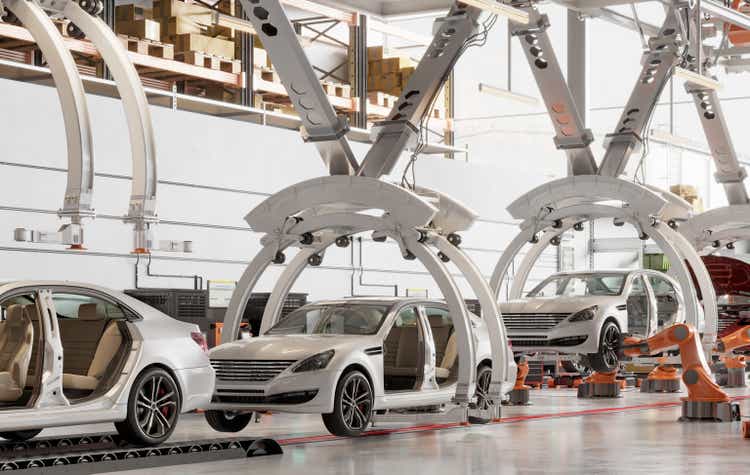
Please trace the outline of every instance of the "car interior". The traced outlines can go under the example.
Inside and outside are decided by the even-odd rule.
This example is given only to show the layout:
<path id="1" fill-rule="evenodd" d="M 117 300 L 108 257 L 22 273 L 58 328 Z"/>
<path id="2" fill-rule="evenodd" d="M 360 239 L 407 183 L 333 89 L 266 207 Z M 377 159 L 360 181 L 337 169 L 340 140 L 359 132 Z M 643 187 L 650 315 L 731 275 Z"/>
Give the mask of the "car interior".
<path id="1" fill-rule="evenodd" d="M 432 332 L 433 337 L 436 350 L 436 378 L 439 386 L 443 387 L 452 384 L 457 380 L 458 356 L 455 328 L 448 310 L 441 308 L 427 307 L 425 309 Z"/>
<path id="2" fill-rule="evenodd" d="M 656 299 L 658 324 L 659 328 L 676 323 L 679 309 L 679 303 L 675 289 L 669 281 L 661 277 L 655 276 L 649 276 L 649 280 Z"/>
<path id="3" fill-rule="evenodd" d="M 33 403 L 37 379 L 38 368 L 41 363 L 39 350 L 43 341 L 43 335 L 39 328 L 39 315 L 32 295 L 15 297 L 4 302 L 0 306 L 0 409 L 9 408 L 25 407 Z"/>
<path id="4" fill-rule="evenodd" d="M 124 312 L 119 306 L 103 300 L 85 295 L 55 293 L 53 297 L 55 304 L 64 356 L 63 365 L 63 391 L 66 397 L 73 402 L 78 402 L 105 392 L 113 385 L 119 372 L 117 368 L 123 365 L 130 346 L 130 340 L 124 320 Z"/>
<path id="5" fill-rule="evenodd" d="M 410 306 L 401 310 L 397 316 L 384 342 L 384 390 L 389 391 L 408 391 L 417 389 L 420 385 L 423 378 L 424 357 L 423 352 L 424 333 L 421 327 L 416 306 Z"/>
<path id="6" fill-rule="evenodd" d="M 645 283 L 642 276 L 637 276 L 632 283 L 631 290 L 626 301 L 628 322 L 628 333 L 635 335 L 645 336 L 649 333 L 650 310 L 650 305 Z"/>

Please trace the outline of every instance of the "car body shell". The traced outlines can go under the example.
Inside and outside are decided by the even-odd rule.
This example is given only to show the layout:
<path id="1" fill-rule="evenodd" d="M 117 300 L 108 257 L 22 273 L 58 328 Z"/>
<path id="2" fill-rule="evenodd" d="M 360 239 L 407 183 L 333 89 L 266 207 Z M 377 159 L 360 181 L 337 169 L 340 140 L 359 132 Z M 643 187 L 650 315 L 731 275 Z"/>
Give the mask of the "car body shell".
<path id="1" fill-rule="evenodd" d="M 384 366 L 383 353 L 384 341 L 399 312 L 410 305 L 448 308 L 443 302 L 404 298 L 400 299 L 374 298 L 318 302 L 312 305 L 375 303 L 392 306 L 378 332 L 372 335 L 268 335 L 221 345 L 209 351 L 211 360 L 240 361 L 285 360 L 297 362 L 329 350 L 334 350 L 334 356 L 324 370 L 293 373 L 293 364 L 269 381 L 255 383 L 217 380 L 216 395 L 224 400 L 214 400 L 209 409 L 247 411 L 274 411 L 298 413 L 325 414 L 333 412 L 336 386 L 343 373 L 353 368 L 364 372 L 374 389 L 374 409 L 379 410 L 440 405 L 450 402 L 455 394 L 455 384 L 439 387 L 434 379 L 435 351 L 431 333 L 425 333 L 423 344 L 425 367 L 421 389 L 413 391 L 385 392 L 384 387 Z M 472 315 L 471 320 L 478 363 L 491 364 L 491 353 L 489 339 L 485 326 L 479 317 Z M 307 402 L 293 404 L 269 402 L 275 395 L 317 391 L 313 398 Z M 503 384 L 504 394 L 511 390 L 516 377 L 516 367 L 510 351 L 511 371 Z M 247 402 L 229 402 L 250 393 L 267 400 Z M 419 323 L 430 332 L 422 311 Z"/>
<path id="2" fill-rule="evenodd" d="M 103 395 L 74 404 L 69 403 L 45 404 L 41 402 L 44 398 L 38 397 L 31 407 L 0 410 L 0 431 L 5 432 L 94 423 L 117 422 L 126 419 L 128 401 L 132 385 L 137 377 L 147 368 L 158 366 L 170 372 L 179 386 L 182 399 L 182 413 L 205 407 L 210 400 L 215 382 L 215 374 L 206 354 L 192 338 L 190 333 L 199 331 L 197 326 L 177 321 L 148 305 L 120 292 L 93 285 L 60 281 L 20 281 L 0 285 L 0 302 L 12 296 L 42 290 L 89 295 L 117 304 L 126 310 L 126 324 L 131 340 L 131 348 L 116 383 Z M 52 379 L 53 375 L 44 375 L 40 393 L 47 391 L 45 381 Z"/>
<path id="3" fill-rule="evenodd" d="M 719 316 L 718 325 L 718 334 L 720 338 L 728 335 L 750 324 L 750 264 L 742 260 L 727 256 L 709 255 L 702 258 L 711 278 L 719 302 L 718 309 Z M 750 354 L 750 346 L 735 349 L 736 353 Z"/>
<path id="4" fill-rule="evenodd" d="M 677 314 L 673 323 L 683 322 L 685 318 L 683 297 L 679 287 L 675 280 L 663 273 L 650 270 L 614 270 L 612 271 L 588 271 L 559 273 L 552 276 L 582 276 L 594 274 L 622 274 L 626 276 L 621 294 L 612 296 L 574 296 L 531 297 L 499 303 L 499 308 L 504 317 L 509 338 L 516 353 L 528 353 L 589 354 L 596 353 L 599 349 L 601 331 L 607 321 L 614 321 L 622 333 L 629 334 L 627 304 L 634 280 L 640 276 L 645 277 L 646 287 L 650 305 L 650 318 L 648 334 L 639 336 L 651 336 L 664 326 L 659 324 L 657 302 L 648 277 L 655 276 L 666 279 L 674 289 L 678 304 Z M 588 321 L 570 322 L 570 318 L 577 313 L 594 306 L 598 307 L 593 319 Z M 535 327 L 531 318 L 554 315 L 543 328 Z M 522 323 L 514 324 L 516 317 Z"/>

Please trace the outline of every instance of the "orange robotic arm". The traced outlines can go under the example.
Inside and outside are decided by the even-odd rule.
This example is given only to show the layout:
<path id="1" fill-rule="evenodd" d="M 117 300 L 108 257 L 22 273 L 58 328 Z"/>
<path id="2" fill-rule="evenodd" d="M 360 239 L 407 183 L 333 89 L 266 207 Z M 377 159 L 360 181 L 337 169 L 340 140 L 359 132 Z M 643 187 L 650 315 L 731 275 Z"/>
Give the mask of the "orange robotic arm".
<path id="1" fill-rule="evenodd" d="M 737 348 L 750 345 L 750 326 L 746 326 L 720 339 L 716 345 L 716 351 L 723 353 L 730 352 Z"/>
<path id="2" fill-rule="evenodd" d="M 627 356 L 637 356 L 654 354 L 676 345 L 679 347 L 683 371 L 682 378 L 688 389 L 687 401 L 700 402 L 726 402 L 730 400 L 727 394 L 714 382 L 703 353 L 698 335 L 692 326 L 685 324 L 677 324 L 647 339 L 640 340 L 631 338 L 627 339 L 621 347 L 621 353 Z"/>

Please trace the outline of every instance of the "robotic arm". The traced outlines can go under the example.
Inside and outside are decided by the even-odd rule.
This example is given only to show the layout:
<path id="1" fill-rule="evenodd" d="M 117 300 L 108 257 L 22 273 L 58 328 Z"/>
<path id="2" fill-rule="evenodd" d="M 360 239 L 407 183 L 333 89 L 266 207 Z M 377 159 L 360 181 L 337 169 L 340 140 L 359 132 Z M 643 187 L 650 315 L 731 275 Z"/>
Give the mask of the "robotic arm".
<path id="1" fill-rule="evenodd" d="M 723 353 L 727 353 L 744 346 L 750 345 L 750 326 L 746 326 L 720 339 L 716 344 L 716 351 Z"/>
<path id="2" fill-rule="evenodd" d="M 641 356 L 653 354 L 678 345 L 682 362 L 683 374 L 682 378 L 688 389 L 688 397 L 682 401 L 695 402 L 718 403 L 729 402 L 729 397 L 713 380 L 702 350 L 699 335 L 692 326 L 685 324 L 677 324 L 647 339 L 627 338 L 619 351 L 625 356 Z"/>

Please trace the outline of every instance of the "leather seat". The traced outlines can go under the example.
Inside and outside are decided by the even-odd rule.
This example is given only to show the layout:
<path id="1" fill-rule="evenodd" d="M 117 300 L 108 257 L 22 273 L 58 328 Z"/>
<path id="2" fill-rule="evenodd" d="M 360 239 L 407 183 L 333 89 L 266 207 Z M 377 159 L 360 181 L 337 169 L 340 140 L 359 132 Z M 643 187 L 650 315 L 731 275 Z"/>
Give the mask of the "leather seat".
<path id="1" fill-rule="evenodd" d="M 22 396 L 26 381 L 32 350 L 34 333 L 31 319 L 27 308 L 21 305 L 12 305 L 6 310 L 7 319 L 0 324 L 0 402 L 15 402 Z"/>
<path id="2" fill-rule="evenodd" d="M 107 326 L 98 343 L 97 348 L 92 361 L 85 375 L 66 373 L 63 374 L 63 389 L 69 389 L 87 391 L 92 391 L 96 389 L 105 376 L 108 368 L 121 347 L 123 342 L 122 334 L 116 322 L 112 321 Z"/>
<path id="3" fill-rule="evenodd" d="M 449 338 L 446 347 L 444 356 L 440 364 L 436 368 L 436 378 L 445 380 L 449 378 L 452 370 L 457 360 L 458 354 L 457 349 L 456 335 L 454 331 Z"/>
<path id="4" fill-rule="evenodd" d="M 89 304 L 81 304 L 78 309 L 78 318 L 58 318 L 62 345 L 64 354 L 63 366 L 63 372 L 78 375 L 86 376 L 91 365 L 99 343 L 107 324 L 107 319 L 98 312 L 97 304 L 91 303 Z"/>

